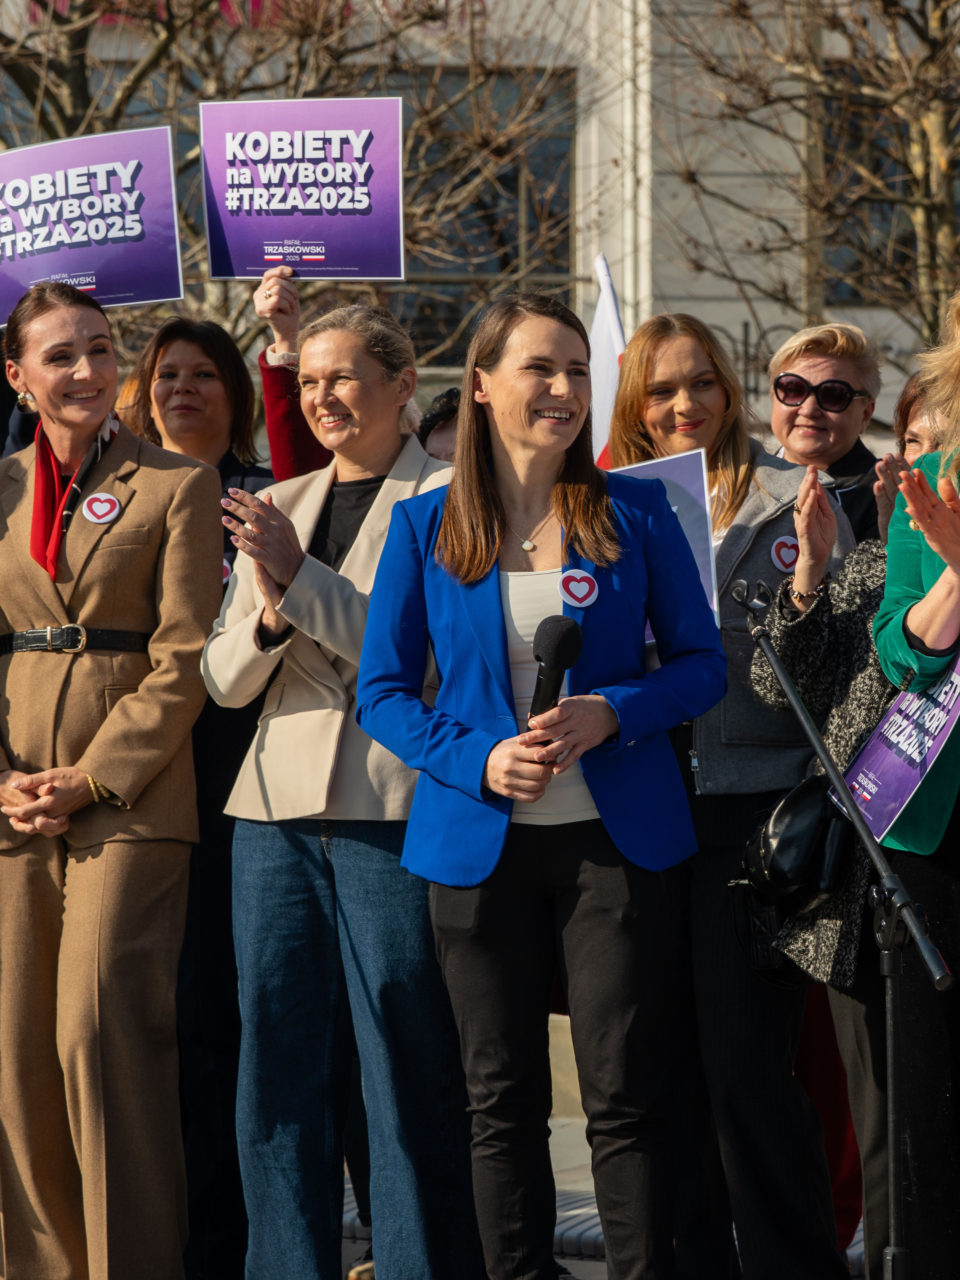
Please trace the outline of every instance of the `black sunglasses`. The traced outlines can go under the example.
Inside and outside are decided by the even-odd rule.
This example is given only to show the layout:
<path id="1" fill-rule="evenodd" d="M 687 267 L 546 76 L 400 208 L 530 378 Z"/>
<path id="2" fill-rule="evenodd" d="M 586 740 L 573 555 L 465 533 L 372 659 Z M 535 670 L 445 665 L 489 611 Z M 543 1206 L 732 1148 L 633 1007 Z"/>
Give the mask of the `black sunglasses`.
<path id="1" fill-rule="evenodd" d="M 815 386 L 801 375 L 786 373 L 778 376 L 773 384 L 776 397 L 783 404 L 790 407 L 798 407 L 812 394 L 822 411 L 832 413 L 844 412 L 855 398 L 869 398 L 869 393 L 864 390 L 855 390 L 846 380 L 834 379 L 827 380 Z"/>

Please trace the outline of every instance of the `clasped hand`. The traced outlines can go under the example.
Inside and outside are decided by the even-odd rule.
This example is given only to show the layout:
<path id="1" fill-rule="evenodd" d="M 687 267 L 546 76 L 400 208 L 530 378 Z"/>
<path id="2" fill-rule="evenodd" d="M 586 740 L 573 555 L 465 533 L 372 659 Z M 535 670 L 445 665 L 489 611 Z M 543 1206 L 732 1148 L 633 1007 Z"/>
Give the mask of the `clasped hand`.
<path id="1" fill-rule="evenodd" d="M 529 731 L 498 743 L 487 756 L 483 777 L 483 785 L 495 793 L 517 801 L 534 802 L 543 796 L 551 779 L 569 769 L 586 752 L 618 732 L 619 721 L 612 707 L 600 694 L 570 696 L 560 701 L 557 706 L 531 719 Z"/>
<path id="2" fill-rule="evenodd" d="M 62 835 L 70 826 L 68 815 L 94 801 L 87 774 L 74 767 L 57 767 L 30 775 L 17 770 L 7 770 L 0 774 L 0 810 L 8 819 L 13 830 L 21 834 L 38 834 L 50 837 Z"/>

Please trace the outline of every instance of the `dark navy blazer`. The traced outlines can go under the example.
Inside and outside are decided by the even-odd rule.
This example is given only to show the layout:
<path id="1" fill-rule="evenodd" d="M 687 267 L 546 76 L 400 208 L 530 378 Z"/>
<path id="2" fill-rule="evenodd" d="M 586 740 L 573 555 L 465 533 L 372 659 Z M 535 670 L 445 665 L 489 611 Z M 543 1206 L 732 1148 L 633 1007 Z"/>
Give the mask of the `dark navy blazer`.
<path id="1" fill-rule="evenodd" d="M 441 488 L 395 505 L 371 599 L 357 687 L 357 719 L 364 730 L 420 773 L 409 821 L 402 862 L 409 870 L 433 881 L 458 886 L 478 884 L 493 871 L 507 836 L 513 801 L 487 791 L 481 783 L 485 762 L 496 742 L 518 734 L 497 568 L 476 584 L 463 586 L 435 561 L 434 550 L 447 489 Z M 663 869 L 689 856 L 696 848 L 684 787 L 666 730 L 704 712 L 724 695 L 726 662 L 714 618 L 703 591 L 693 556 L 660 482 L 610 475 L 606 477 L 622 551 L 617 563 L 601 568 L 572 552 L 569 567 L 592 573 L 599 588 L 594 604 L 577 608 L 563 602 L 561 611 L 581 623 L 584 641 L 581 657 L 568 676 L 569 694 L 600 693 L 610 702 L 620 720 L 619 736 L 586 752 L 579 763 L 601 818 L 614 843 L 629 860 L 650 869 Z M 421 699 L 431 644 L 440 680 L 434 708 Z M 660 668 L 645 671 L 645 626 L 648 619 L 656 638 Z"/>

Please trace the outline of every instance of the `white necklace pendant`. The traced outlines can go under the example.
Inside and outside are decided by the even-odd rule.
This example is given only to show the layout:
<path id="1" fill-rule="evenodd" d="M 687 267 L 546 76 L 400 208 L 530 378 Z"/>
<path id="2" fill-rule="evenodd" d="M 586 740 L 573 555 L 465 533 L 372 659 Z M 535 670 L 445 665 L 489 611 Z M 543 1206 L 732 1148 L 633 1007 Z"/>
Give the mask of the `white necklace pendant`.
<path id="1" fill-rule="evenodd" d="M 529 553 L 536 549 L 536 544 L 529 539 L 524 539 L 521 543 L 521 549 L 525 552 Z"/>

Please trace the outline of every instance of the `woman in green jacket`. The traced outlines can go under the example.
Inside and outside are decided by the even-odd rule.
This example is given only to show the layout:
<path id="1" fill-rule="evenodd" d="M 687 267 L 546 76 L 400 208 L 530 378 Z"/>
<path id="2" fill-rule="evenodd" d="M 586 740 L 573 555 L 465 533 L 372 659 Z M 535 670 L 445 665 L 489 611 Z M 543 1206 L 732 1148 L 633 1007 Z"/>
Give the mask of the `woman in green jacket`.
<path id="1" fill-rule="evenodd" d="M 942 412 L 946 426 L 941 453 L 928 454 L 913 470 L 901 473 L 900 493 L 889 529 L 886 589 L 874 626 L 875 643 L 885 675 L 899 688 L 920 691 L 936 683 L 956 663 L 960 641 L 960 501 L 956 481 L 960 462 L 960 292 L 951 300 L 951 323 L 946 342 L 922 358 L 931 407 Z M 903 1125 L 905 1238 L 910 1251 L 912 1273 L 930 1280 L 953 1280 L 960 1246 L 960 1080 L 960 994 L 937 994 L 913 949 L 907 949 L 904 969 L 900 1111 Z M 891 863 L 928 916 L 931 936 L 956 974 L 960 972 L 960 729 L 955 730 L 883 842 L 892 852 Z"/>

